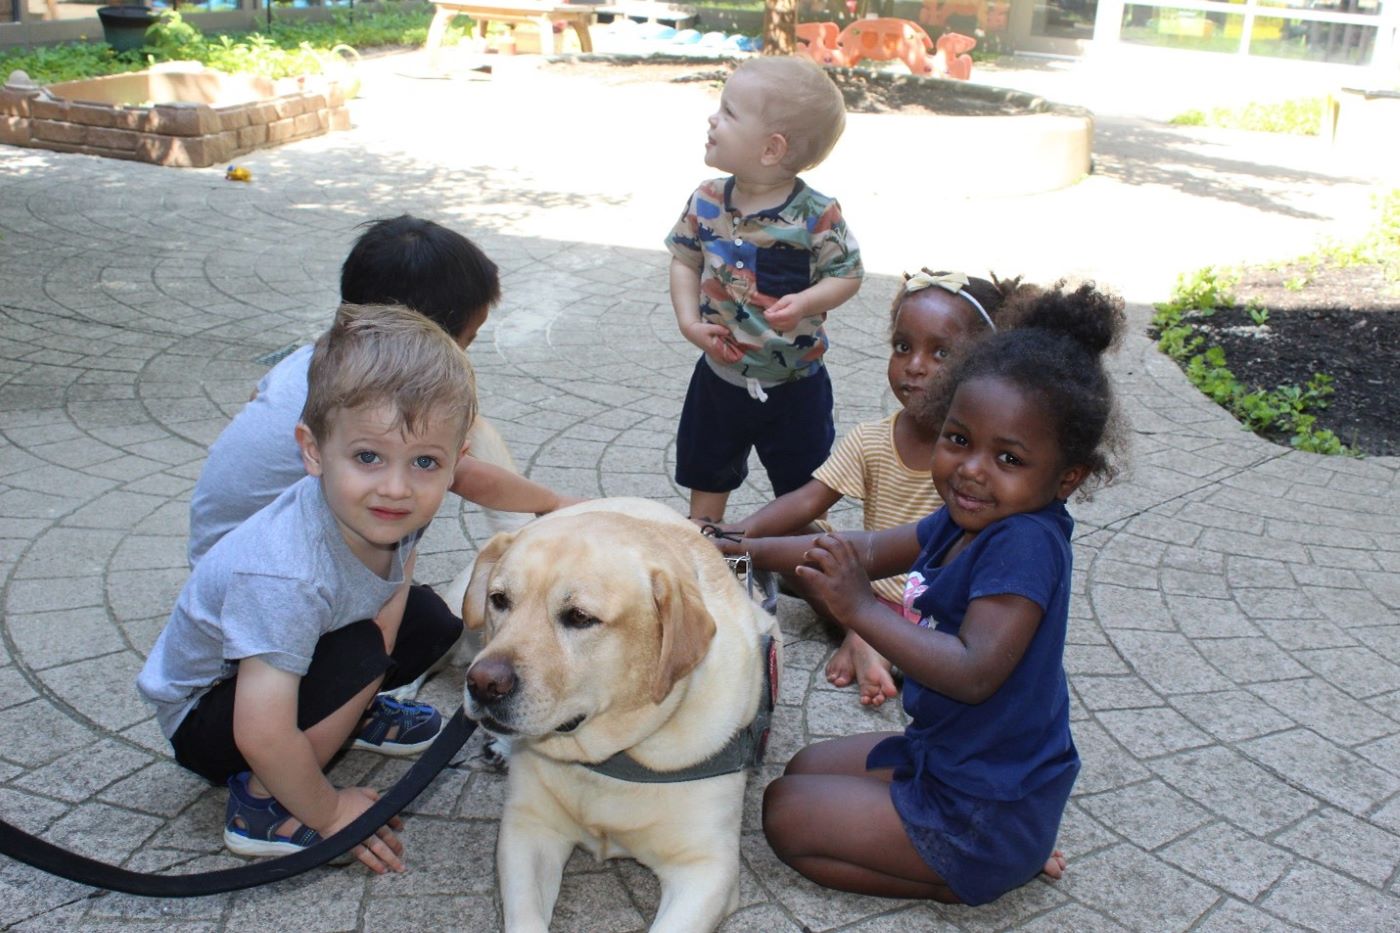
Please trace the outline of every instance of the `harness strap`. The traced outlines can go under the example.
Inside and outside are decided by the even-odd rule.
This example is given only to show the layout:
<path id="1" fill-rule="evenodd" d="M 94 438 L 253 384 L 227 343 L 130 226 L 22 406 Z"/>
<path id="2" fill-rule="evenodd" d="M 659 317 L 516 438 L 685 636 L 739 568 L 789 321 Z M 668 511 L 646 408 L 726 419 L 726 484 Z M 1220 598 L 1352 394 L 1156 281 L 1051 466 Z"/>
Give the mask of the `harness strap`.
<path id="1" fill-rule="evenodd" d="M 693 781 L 737 772 L 761 765 L 765 753 L 777 691 L 777 645 L 772 635 L 765 637 L 762 644 L 764 663 L 764 685 L 758 708 L 753 720 L 735 734 L 725 746 L 705 760 L 675 771 L 656 771 L 638 762 L 623 750 L 600 763 L 580 763 L 590 770 L 609 777 L 634 783 L 675 783 Z"/>
<path id="2" fill-rule="evenodd" d="M 47 873 L 93 887 L 146 897 L 196 897 L 235 891 L 294 877 L 341 855 L 363 841 L 416 798 L 457 753 L 477 727 L 460 707 L 433 743 L 394 786 L 351 824 L 315 845 L 296 853 L 235 868 L 185 875 L 152 874 L 136 872 L 67 851 L 0 820 L 0 853 Z"/>

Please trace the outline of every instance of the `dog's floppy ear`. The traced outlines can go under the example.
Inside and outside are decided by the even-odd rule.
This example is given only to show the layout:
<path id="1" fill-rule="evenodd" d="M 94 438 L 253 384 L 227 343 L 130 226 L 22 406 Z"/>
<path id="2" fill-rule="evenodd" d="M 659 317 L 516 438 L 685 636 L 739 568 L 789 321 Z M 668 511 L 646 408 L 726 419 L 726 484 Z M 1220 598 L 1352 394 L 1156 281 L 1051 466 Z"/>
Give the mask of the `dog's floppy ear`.
<path id="1" fill-rule="evenodd" d="M 514 540 L 515 532 L 500 532 L 493 536 L 483 549 L 478 552 L 469 583 L 464 593 L 461 610 L 463 621 L 468 629 L 478 629 L 484 624 L 487 594 L 487 580 L 496 563 Z"/>
<path id="2" fill-rule="evenodd" d="M 652 592 L 661 628 L 661 645 L 651 697 L 653 703 L 660 703 L 670 692 L 677 681 L 691 672 L 702 660 L 716 631 L 716 623 L 706 608 L 696 582 L 688 577 L 678 577 L 660 568 L 654 568 L 651 574 Z"/>

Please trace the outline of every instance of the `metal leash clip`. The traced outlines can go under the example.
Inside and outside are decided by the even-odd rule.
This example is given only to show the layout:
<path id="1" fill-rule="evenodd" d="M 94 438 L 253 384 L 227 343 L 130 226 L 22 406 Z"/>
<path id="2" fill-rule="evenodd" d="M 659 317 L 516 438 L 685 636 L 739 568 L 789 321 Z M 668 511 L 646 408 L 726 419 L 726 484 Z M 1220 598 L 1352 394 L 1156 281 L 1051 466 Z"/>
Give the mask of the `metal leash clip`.
<path id="1" fill-rule="evenodd" d="M 752 567 L 752 557 L 748 553 L 736 556 L 729 556 L 725 558 L 731 569 L 740 580 L 744 582 L 749 596 L 770 614 L 776 614 L 778 593 L 777 574 Z"/>

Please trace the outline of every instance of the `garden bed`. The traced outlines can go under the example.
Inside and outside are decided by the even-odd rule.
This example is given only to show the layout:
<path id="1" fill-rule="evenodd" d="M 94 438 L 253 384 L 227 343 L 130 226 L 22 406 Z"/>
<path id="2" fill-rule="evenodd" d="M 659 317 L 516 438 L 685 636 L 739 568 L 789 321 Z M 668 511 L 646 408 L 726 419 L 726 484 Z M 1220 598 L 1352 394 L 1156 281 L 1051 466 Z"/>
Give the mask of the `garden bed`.
<path id="1" fill-rule="evenodd" d="M 191 64 L 183 68 L 168 68 L 54 84 L 43 88 L 17 80 L 0 89 L 0 143 L 185 167 L 204 167 L 225 162 L 259 148 L 307 138 L 350 126 L 344 95 L 337 82 L 318 76 L 274 80 L 251 75 L 229 75 Z"/>
<path id="2" fill-rule="evenodd" d="M 1393 379 L 1400 370 L 1400 193 L 1398 189 L 1383 199 L 1381 223 L 1362 242 L 1351 247 L 1332 246 L 1288 263 L 1246 268 L 1237 275 L 1208 268 L 1180 280 L 1171 300 L 1157 305 L 1151 329 L 1160 349 L 1180 364 L 1192 383 L 1262 437 L 1313 452 L 1400 457 L 1400 394 Z"/>
<path id="3" fill-rule="evenodd" d="M 1319 372 L 1332 377 L 1333 393 L 1316 413 L 1318 427 L 1332 431 L 1349 449 L 1371 456 L 1400 456 L 1400 307 L 1400 294 L 1395 283 L 1387 281 L 1381 266 L 1293 265 L 1247 270 L 1234 290 L 1239 306 L 1217 310 L 1211 317 L 1197 320 L 1196 329 L 1208 344 L 1223 348 L 1229 367 L 1242 384 L 1253 387 L 1302 385 Z M 1263 324 L 1256 323 L 1260 307 L 1267 316 Z M 1288 436 L 1274 435 L 1272 439 L 1288 444 Z M 1252 303 L 1256 310 L 1253 317 L 1244 303 Z"/>

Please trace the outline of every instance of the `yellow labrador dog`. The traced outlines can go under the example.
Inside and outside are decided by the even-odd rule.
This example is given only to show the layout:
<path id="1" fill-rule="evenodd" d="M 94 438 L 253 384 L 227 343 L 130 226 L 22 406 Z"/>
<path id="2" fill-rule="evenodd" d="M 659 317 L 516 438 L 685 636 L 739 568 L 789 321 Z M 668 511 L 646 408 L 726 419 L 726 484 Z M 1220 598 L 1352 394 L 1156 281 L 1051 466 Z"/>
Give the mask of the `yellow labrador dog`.
<path id="1" fill-rule="evenodd" d="M 747 764 L 760 755 L 778 669 L 776 621 L 754 602 L 716 548 L 691 523 L 664 505 L 636 497 L 588 501 L 544 516 L 519 530 L 495 535 L 479 554 L 462 606 L 467 627 L 485 627 L 484 645 L 466 672 L 465 703 L 468 713 L 490 731 L 512 737 L 507 792 L 496 860 L 507 931 L 546 931 L 558 895 L 564 864 L 576 844 L 600 858 L 631 856 L 657 873 L 663 894 L 651 931 L 711 931 L 737 906 L 741 810 Z"/>

